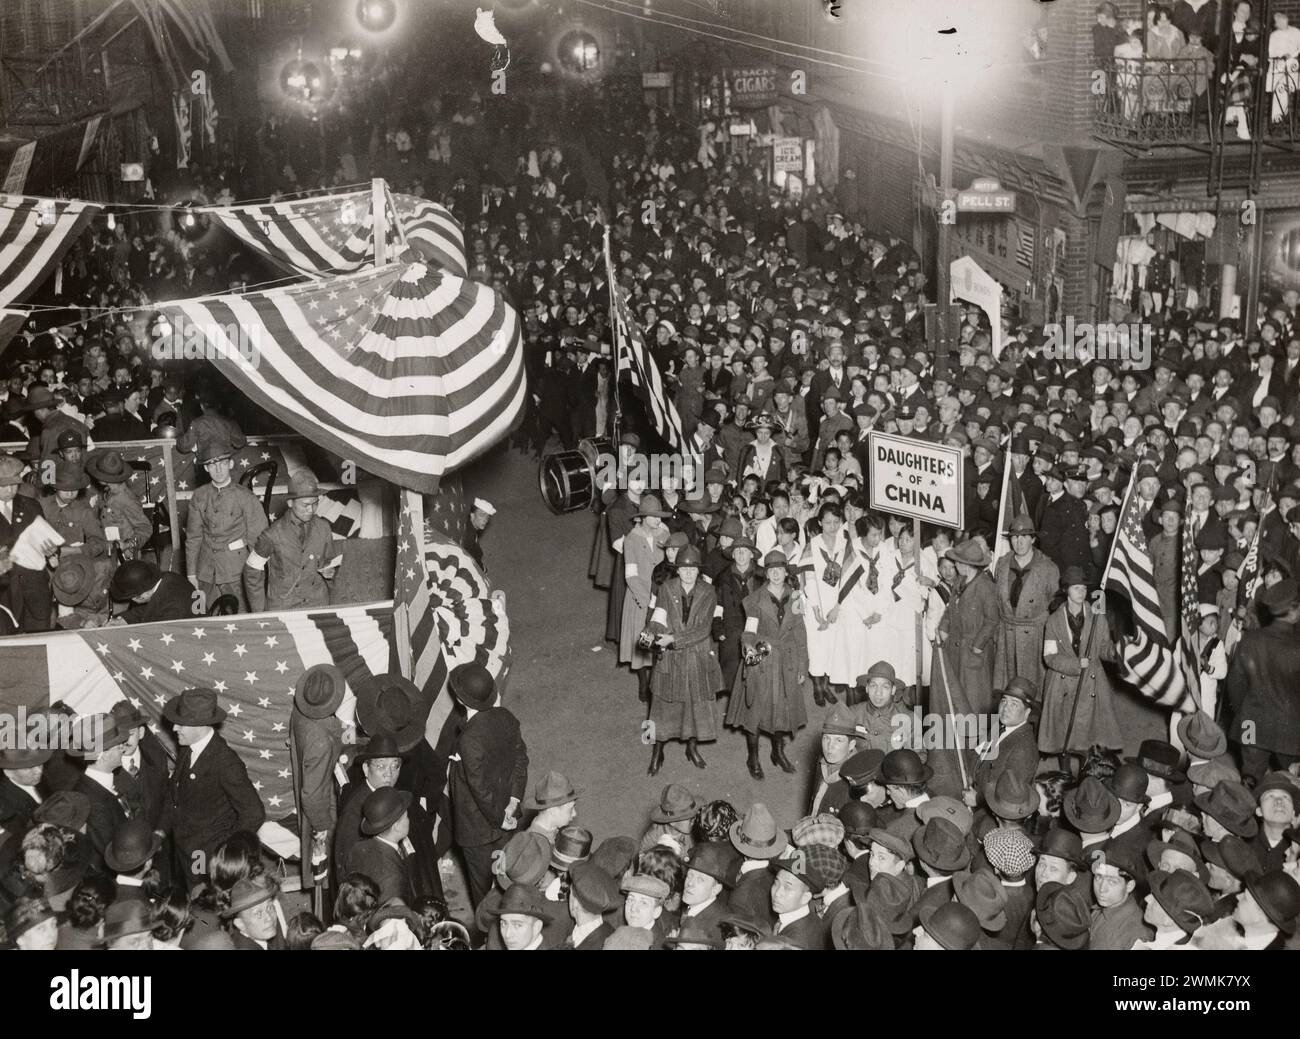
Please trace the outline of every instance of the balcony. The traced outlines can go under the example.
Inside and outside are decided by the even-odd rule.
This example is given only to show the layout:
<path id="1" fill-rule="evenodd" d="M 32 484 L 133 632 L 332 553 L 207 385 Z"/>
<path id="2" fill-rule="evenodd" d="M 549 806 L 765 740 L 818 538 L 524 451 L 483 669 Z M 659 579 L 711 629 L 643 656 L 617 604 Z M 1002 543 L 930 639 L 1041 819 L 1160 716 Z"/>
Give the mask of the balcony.
<path id="1" fill-rule="evenodd" d="M 1156 147 L 1180 146 L 1205 151 L 1213 145 L 1258 142 L 1289 149 L 1300 142 L 1300 124 L 1295 111 L 1300 92 L 1300 60 L 1282 57 L 1271 59 L 1265 69 L 1247 68 L 1217 82 L 1203 59 L 1117 58 L 1102 64 L 1094 90 L 1094 137 L 1126 149 L 1138 151 Z"/>

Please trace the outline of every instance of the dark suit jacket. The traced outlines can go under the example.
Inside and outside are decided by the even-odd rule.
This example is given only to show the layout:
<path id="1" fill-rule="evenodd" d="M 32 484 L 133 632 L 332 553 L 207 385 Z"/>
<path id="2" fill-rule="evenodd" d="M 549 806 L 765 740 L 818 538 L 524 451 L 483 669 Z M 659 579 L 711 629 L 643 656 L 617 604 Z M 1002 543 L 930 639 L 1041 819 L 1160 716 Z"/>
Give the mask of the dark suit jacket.
<path id="1" fill-rule="evenodd" d="M 242 760 L 217 732 L 191 767 L 191 748 L 182 746 L 170 785 L 168 802 L 164 809 L 161 828 L 171 834 L 188 867 L 192 865 L 192 852 L 199 851 L 210 852 L 237 831 L 256 832 L 265 820 L 265 811 L 261 798 L 250 782 Z"/>
<path id="2" fill-rule="evenodd" d="M 435 815 L 421 807 L 419 800 L 422 795 L 416 787 L 406 784 L 407 759 L 396 788 L 413 792 L 414 798 L 407 812 L 410 825 L 409 838 L 415 853 L 407 859 L 407 875 L 416 896 L 431 895 L 441 898 L 443 893 L 438 865 L 439 854 L 434 839 Z M 373 791 L 363 778 L 346 786 L 339 799 L 339 810 L 333 838 L 333 860 L 338 880 L 346 875 L 350 850 L 364 838 L 360 831 L 360 824 L 365 798 Z"/>
<path id="3" fill-rule="evenodd" d="M 361 840 L 352 846 L 346 865 L 347 871 L 362 873 L 374 880 L 380 889 L 380 904 L 393 897 L 399 897 L 409 905 L 412 900 L 412 895 L 408 869 L 409 855 L 404 857 L 390 845 L 376 838 L 372 837 Z"/>
<path id="4" fill-rule="evenodd" d="M 4 773 L 0 771 L 0 828 L 20 839 L 29 827 L 31 814 L 35 811 L 37 804 L 28 794 L 11 781 Z M 36 787 L 43 798 L 50 795 L 43 782 Z"/>
<path id="5" fill-rule="evenodd" d="M 597 951 L 601 950 L 605 941 L 613 933 L 613 929 L 606 921 L 597 926 L 583 941 L 576 946 L 572 944 L 572 936 L 560 947 L 567 950 L 588 951 Z"/>
<path id="6" fill-rule="evenodd" d="M 688 917 L 687 912 L 689 907 L 683 906 L 681 920 L 682 924 L 688 919 L 694 920 L 697 925 L 701 926 L 714 937 L 721 940 L 722 936 L 721 929 L 722 918 L 731 912 L 725 889 L 706 909 L 696 916 Z"/>
<path id="7" fill-rule="evenodd" d="M 93 779 L 82 775 L 73 789 L 88 797 L 90 801 L 90 810 L 87 823 L 87 835 L 93 854 L 91 863 L 102 868 L 103 855 L 116 830 L 127 821 L 128 816 L 124 802 L 119 796 L 115 796 Z"/>
<path id="8" fill-rule="evenodd" d="M 143 817 L 154 829 L 158 827 L 168 795 L 169 775 L 169 758 L 159 739 L 146 728 L 140 742 L 140 766 L 136 776 L 132 776 L 123 767 L 114 772 L 116 789 L 126 801 L 132 818 Z"/>
<path id="9" fill-rule="evenodd" d="M 160 621 L 186 619 L 194 616 L 194 590 L 187 579 L 176 573 L 163 573 L 158 589 L 147 603 L 131 605 L 122 616 L 128 624 L 146 623 Z"/>
<path id="10" fill-rule="evenodd" d="M 1032 724 L 1027 722 L 1012 733 L 1000 739 L 996 747 L 996 756 L 982 758 L 976 766 L 974 774 L 975 791 L 982 798 L 988 784 L 995 783 L 1001 774 L 1008 771 L 1016 773 L 1028 789 L 1032 787 L 1039 763 L 1039 754 L 1036 735 Z"/>
<path id="11" fill-rule="evenodd" d="M 728 894 L 728 904 L 733 912 L 747 912 L 755 919 L 772 925 L 775 917 L 771 907 L 771 891 L 773 876 L 771 869 L 762 869 L 749 872 L 741 876 Z"/>
<path id="12" fill-rule="evenodd" d="M 461 732 L 450 770 L 449 783 L 455 842 L 464 847 L 477 847 L 494 842 L 507 832 L 501 826 L 510 798 L 517 798 L 521 804 L 527 788 L 528 756 L 518 721 L 510 711 L 501 706 L 481 711 L 468 720 Z"/>
<path id="13" fill-rule="evenodd" d="M 38 517 L 42 516 L 42 511 L 38 500 L 19 494 L 12 501 L 13 521 L 11 522 L 0 515 L 0 548 L 10 549 L 20 533 Z"/>
<path id="14" fill-rule="evenodd" d="M 819 918 L 810 903 L 808 915 L 796 921 L 780 933 L 796 942 L 804 950 L 823 950 L 830 947 L 828 923 Z"/>

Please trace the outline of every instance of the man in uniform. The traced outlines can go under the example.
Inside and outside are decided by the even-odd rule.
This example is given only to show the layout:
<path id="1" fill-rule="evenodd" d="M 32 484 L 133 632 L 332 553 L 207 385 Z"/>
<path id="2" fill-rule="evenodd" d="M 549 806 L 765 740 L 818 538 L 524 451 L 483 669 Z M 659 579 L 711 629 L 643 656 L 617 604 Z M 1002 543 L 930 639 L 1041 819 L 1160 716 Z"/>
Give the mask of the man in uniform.
<path id="1" fill-rule="evenodd" d="M 58 410 L 59 401 L 47 387 L 37 386 L 31 390 L 24 407 L 26 411 L 33 413 L 41 425 L 41 432 L 32 439 L 33 453 L 43 461 L 55 459 L 59 448 L 59 438 L 62 433 L 69 430 L 76 433 L 81 443 L 86 443 L 88 435 L 87 427 L 80 421 Z"/>
<path id="2" fill-rule="evenodd" d="M 247 610 L 241 575 L 252 544 L 256 542 L 268 525 L 264 511 L 250 490 L 232 482 L 233 450 L 226 442 L 211 442 L 203 447 L 199 460 L 210 476 L 212 482 L 201 486 L 193 493 L 188 512 L 185 543 L 188 577 L 191 584 L 202 592 L 205 613 L 218 596 L 229 594 L 238 598 L 241 611 Z"/>
<path id="3" fill-rule="evenodd" d="M 482 569 L 484 564 L 482 550 L 479 540 L 481 535 L 496 512 L 496 508 L 483 498 L 475 498 L 473 504 L 462 540 L 462 546 Z"/>
<path id="4" fill-rule="evenodd" d="M 81 465 L 68 462 L 59 462 L 54 466 L 53 491 L 41 500 L 42 511 L 46 520 L 64 540 L 61 556 L 81 554 L 94 558 L 107 555 L 107 545 L 103 528 L 95 511 L 80 492 L 90 485 L 90 480 Z"/>
<path id="5" fill-rule="evenodd" d="M 288 506 L 284 514 L 258 536 L 246 560 L 243 573 L 248 605 L 253 612 L 272 611 L 328 606 L 329 592 L 325 582 L 336 574 L 338 568 L 333 563 L 333 533 L 328 523 L 316 514 L 320 491 L 311 470 L 301 469 L 289 476 Z"/>

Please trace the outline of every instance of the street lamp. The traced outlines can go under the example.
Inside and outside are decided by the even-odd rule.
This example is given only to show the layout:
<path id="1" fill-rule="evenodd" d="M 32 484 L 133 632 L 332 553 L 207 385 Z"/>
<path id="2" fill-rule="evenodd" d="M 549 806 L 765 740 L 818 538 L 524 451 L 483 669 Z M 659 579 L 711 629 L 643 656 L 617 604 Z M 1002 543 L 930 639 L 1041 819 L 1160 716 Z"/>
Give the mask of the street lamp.
<path id="1" fill-rule="evenodd" d="M 356 10 L 357 18 L 362 27 L 372 32 L 382 32 L 392 27 L 397 15 L 397 9 L 395 0 L 359 0 Z"/>

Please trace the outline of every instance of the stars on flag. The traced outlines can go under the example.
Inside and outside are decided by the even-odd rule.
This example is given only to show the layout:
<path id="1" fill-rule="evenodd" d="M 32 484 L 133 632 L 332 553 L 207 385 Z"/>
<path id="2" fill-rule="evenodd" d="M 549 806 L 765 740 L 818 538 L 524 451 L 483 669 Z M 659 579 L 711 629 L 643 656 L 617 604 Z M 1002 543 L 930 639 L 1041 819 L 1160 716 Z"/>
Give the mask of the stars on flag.
<path id="1" fill-rule="evenodd" d="M 245 644 L 237 644 L 234 648 L 233 652 L 240 658 L 247 654 L 248 651 Z"/>
<path id="2" fill-rule="evenodd" d="M 208 666 L 212 666 L 216 661 L 215 655 L 212 653 L 204 653 L 202 659 L 203 663 Z"/>

